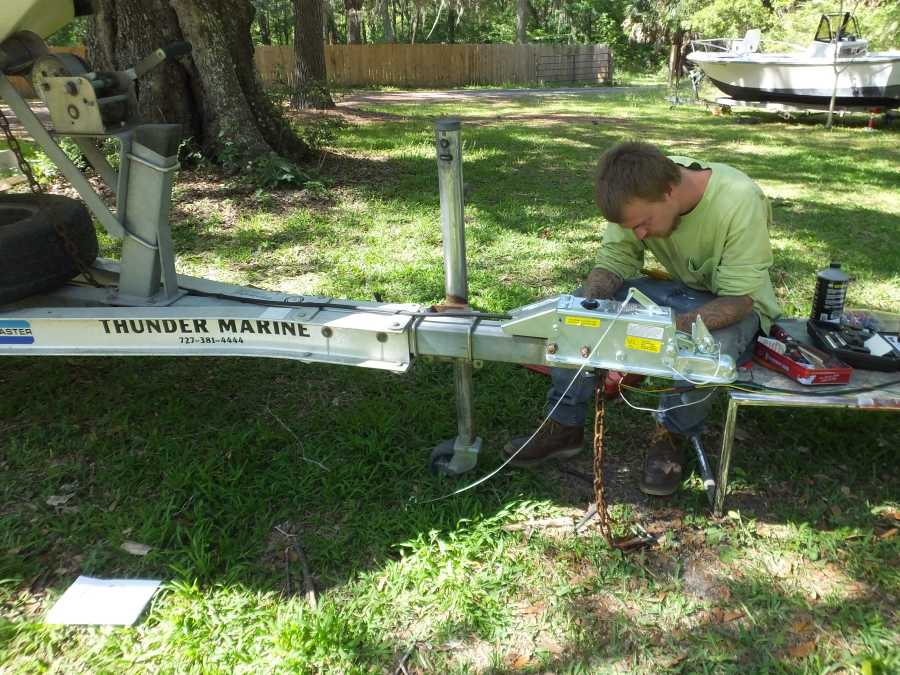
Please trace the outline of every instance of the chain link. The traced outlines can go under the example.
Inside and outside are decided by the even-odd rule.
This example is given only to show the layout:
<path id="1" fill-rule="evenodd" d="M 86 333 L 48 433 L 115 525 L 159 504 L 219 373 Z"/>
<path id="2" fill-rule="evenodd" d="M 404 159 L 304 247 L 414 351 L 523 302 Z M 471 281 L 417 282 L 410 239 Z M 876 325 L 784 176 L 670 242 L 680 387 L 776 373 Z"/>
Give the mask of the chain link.
<path id="1" fill-rule="evenodd" d="M 35 177 L 29 163 L 25 157 L 17 138 L 13 134 L 11 128 L 10 123 L 4 111 L 0 107 L 0 126 L 7 141 L 8 146 L 15 156 L 19 169 L 26 178 L 29 184 L 32 193 L 39 194 L 43 192 L 43 188 L 38 182 Z"/>
<path id="2" fill-rule="evenodd" d="M 595 411 L 593 445 L 594 455 L 593 454 L 594 492 L 596 515 L 601 533 L 611 548 L 626 551 L 635 550 L 654 543 L 655 539 L 645 536 L 640 536 L 625 538 L 617 538 L 614 534 L 615 523 L 609 513 L 605 495 L 604 474 L 604 446 L 605 402 L 604 390 L 605 372 L 598 370 L 595 374 Z"/>
<path id="3" fill-rule="evenodd" d="M 0 125 L 10 150 L 15 155 L 19 169 L 26 178 L 32 193 L 41 194 L 45 191 L 36 179 L 29 162 L 25 157 L 18 140 L 12 132 L 10 123 L 4 111 L 0 108 Z M 58 220 L 54 225 L 54 230 L 63 245 L 65 251 L 75 263 L 81 275 L 95 287 L 104 287 L 93 275 L 88 266 L 82 258 L 77 245 L 71 238 L 64 223 Z"/>

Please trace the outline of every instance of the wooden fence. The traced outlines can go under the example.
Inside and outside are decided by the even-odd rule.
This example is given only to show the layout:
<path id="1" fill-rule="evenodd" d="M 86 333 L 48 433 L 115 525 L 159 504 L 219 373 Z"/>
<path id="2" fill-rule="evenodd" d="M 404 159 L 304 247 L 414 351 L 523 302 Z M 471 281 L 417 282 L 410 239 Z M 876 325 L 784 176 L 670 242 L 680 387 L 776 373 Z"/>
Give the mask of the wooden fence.
<path id="1" fill-rule="evenodd" d="M 441 87 L 475 85 L 534 84 L 611 84 L 613 75 L 613 54 L 606 44 L 595 45 L 427 44 L 416 45 L 398 44 L 376 44 L 372 45 L 326 45 L 326 66 L 329 82 L 341 86 L 358 86 Z M 296 83 L 294 51 L 292 47 L 257 45 L 255 52 L 255 63 L 262 79 L 269 86 L 293 87 Z M 11 81 L 23 95 L 34 97 L 30 83 L 15 76 Z M 51 48 L 55 52 L 70 52 L 85 57 L 85 47 Z"/>
<path id="2" fill-rule="evenodd" d="M 535 45 L 477 44 L 440 45 L 375 44 L 371 45 L 326 45 L 326 66 L 329 82 L 341 86 L 369 86 L 382 85 L 406 87 L 560 83 L 565 84 L 611 84 L 613 75 L 613 55 L 607 45 Z M 256 47 L 255 60 L 264 83 L 289 87 L 295 86 L 295 62 L 292 47 L 260 46 Z"/>

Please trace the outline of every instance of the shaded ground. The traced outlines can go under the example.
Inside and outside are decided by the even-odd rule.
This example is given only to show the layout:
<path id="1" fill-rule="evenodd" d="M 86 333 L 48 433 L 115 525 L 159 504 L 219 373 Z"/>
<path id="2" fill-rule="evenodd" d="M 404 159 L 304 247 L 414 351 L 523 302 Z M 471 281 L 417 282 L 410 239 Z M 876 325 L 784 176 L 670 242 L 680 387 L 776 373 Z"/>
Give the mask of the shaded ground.
<path id="1" fill-rule="evenodd" d="M 487 363 L 475 375 L 476 426 L 485 442 L 477 471 L 456 481 L 429 474 L 428 450 L 455 431 L 450 364 L 421 361 L 404 377 L 322 365 L 214 358 L 7 358 L 0 372 L 0 663 L 11 672 L 395 672 L 402 661 L 410 672 L 792 672 L 896 672 L 900 662 L 900 522 L 896 416 L 842 412 L 742 410 L 727 517 L 712 519 L 696 473 L 671 500 L 647 498 L 634 486 L 652 419 L 616 403 L 607 409 L 608 493 L 618 522 L 641 524 L 660 538 L 658 547 L 629 556 L 610 551 L 592 524 L 579 537 L 554 523 L 579 517 L 591 498 L 589 452 L 566 465 L 507 471 L 460 497 L 430 503 L 497 466 L 507 437 L 533 429 L 548 381 L 512 365 Z M 498 311 L 572 288 L 603 234 L 591 200 L 590 174 L 598 150 L 628 131 L 667 147 L 737 164 L 763 182 L 774 203 L 777 293 L 795 315 L 808 312 L 814 271 L 840 250 L 855 270 L 852 297 L 887 308 L 897 287 L 896 252 L 883 244 L 894 235 L 900 208 L 895 188 L 898 147 L 895 136 L 767 123 L 748 128 L 648 101 L 567 98 L 551 105 L 527 99 L 466 105 L 466 119 L 493 120 L 466 131 L 466 178 L 472 185 L 467 211 L 472 296 L 481 309 Z M 180 172 L 174 195 L 173 231 L 181 271 L 294 292 L 429 303 L 443 296 L 443 272 L 433 149 L 432 118 L 460 109 L 452 102 L 365 110 L 341 132 L 322 168 L 323 189 L 264 190 L 206 168 Z M 138 626 L 126 629 L 46 627 L 41 617 L 77 574 L 164 578 L 166 585 Z M 298 592 L 302 582 L 294 541 L 302 545 L 319 595 L 315 610 Z M 719 407 L 705 442 L 714 464 L 723 412 Z M 572 124 L 504 123 L 493 114 L 527 119 L 579 118 Z M 152 547 L 144 558 L 121 550 L 124 539 Z"/>

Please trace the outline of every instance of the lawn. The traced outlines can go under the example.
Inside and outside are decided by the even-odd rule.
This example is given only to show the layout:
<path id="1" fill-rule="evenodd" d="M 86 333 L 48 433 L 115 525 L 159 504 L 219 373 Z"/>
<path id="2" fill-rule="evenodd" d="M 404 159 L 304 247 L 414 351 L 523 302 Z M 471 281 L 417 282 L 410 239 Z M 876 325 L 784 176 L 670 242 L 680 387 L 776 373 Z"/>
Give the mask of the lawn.
<path id="1" fill-rule="evenodd" d="M 634 485 L 652 418 L 618 403 L 608 406 L 609 489 L 616 516 L 660 535 L 658 547 L 626 556 L 609 549 L 595 528 L 574 536 L 558 519 L 581 514 L 591 499 L 590 456 L 532 471 L 509 470 L 459 497 L 427 503 L 498 465 L 506 438 L 535 428 L 548 381 L 517 366 L 487 363 L 475 373 L 476 426 L 485 443 L 478 469 L 462 479 L 435 478 L 428 470 L 428 450 L 456 433 L 451 364 L 419 361 L 407 375 L 278 361 L 208 358 L 6 358 L 0 376 L 0 672 L 395 672 L 616 672 L 898 672 L 900 662 L 900 473 L 897 466 L 900 426 L 895 414 L 747 409 L 741 413 L 727 518 L 712 519 L 696 473 L 671 500 L 647 499 Z M 370 104 L 340 110 L 345 120 L 315 182 L 304 189 L 262 190 L 203 166 L 183 171 L 175 187 L 173 225 L 181 272 L 297 293 L 427 304 L 441 300 L 444 284 L 432 123 L 443 114 L 462 118 L 470 296 L 478 310 L 502 311 L 576 287 L 590 268 L 605 227 L 591 201 L 591 172 L 601 150 L 619 139 L 641 138 L 674 153 L 731 163 L 757 179 L 774 204 L 775 289 L 788 315 L 808 313 L 816 270 L 837 259 L 852 276 L 848 305 L 900 310 L 900 131 L 865 132 L 863 119 L 826 131 L 821 125 L 759 116 L 715 116 L 695 107 L 668 108 L 658 88 L 645 93 L 601 97 L 590 93 L 436 104 Z M 146 616 L 133 628 L 47 626 L 42 615 L 78 575 L 165 579 Z M 318 590 L 315 607 L 303 597 L 301 550 Z M 722 407 L 713 414 L 705 443 L 714 452 L 721 440 Z M 125 540 L 152 547 L 145 557 L 123 551 Z"/>

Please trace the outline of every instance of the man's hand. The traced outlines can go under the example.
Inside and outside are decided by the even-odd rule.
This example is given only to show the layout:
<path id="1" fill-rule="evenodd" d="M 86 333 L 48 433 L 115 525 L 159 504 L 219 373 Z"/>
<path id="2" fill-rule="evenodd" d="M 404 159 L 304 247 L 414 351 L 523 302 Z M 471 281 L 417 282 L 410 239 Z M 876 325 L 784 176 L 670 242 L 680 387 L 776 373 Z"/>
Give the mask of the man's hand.
<path id="1" fill-rule="evenodd" d="M 589 299 L 611 299 L 614 295 L 621 287 L 623 283 L 623 279 L 614 273 L 599 267 L 594 267 L 589 275 L 584 286 L 585 297 Z"/>
<path id="2" fill-rule="evenodd" d="M 742 296 L 722 296 L 703 305 L 699 309 L 676 316 L 676 326 L 678 330 L 689 333 L 694 319 L 699 315 L 708 329 L 711 331 L 727 327 L 740 321 L 753 311 L 753 299 L 747 295 Z"/>

